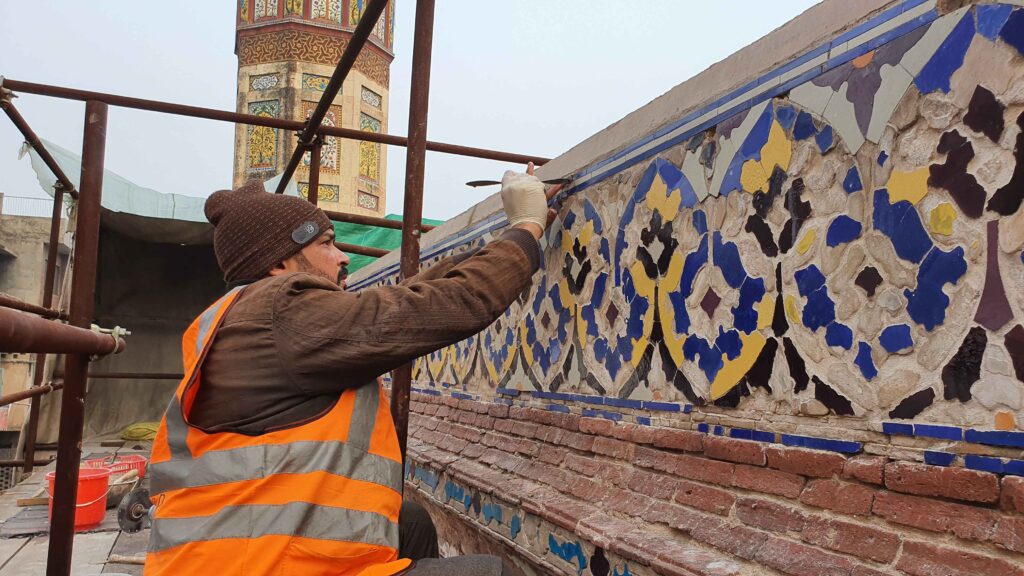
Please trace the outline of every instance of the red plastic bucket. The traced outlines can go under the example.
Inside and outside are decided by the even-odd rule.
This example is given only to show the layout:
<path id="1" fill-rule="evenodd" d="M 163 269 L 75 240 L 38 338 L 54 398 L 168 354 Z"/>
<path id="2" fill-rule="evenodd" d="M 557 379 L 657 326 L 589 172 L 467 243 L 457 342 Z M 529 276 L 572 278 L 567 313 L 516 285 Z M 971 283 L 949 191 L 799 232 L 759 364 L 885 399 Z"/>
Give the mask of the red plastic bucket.
<path id="1" fill-rule="evenodd" d="M 92 527 L 101 523 L 104 517 L 106 505 L 106 498 L 111 471 L 107 468 L 82 467 L 79 471 L 77 498 L 74 527 L 78 530 Z M 48 472 L 45 476 L 48 484 L 49 506 L 49 517 L 52 522 L 54 485 L 56 472 Z"/>

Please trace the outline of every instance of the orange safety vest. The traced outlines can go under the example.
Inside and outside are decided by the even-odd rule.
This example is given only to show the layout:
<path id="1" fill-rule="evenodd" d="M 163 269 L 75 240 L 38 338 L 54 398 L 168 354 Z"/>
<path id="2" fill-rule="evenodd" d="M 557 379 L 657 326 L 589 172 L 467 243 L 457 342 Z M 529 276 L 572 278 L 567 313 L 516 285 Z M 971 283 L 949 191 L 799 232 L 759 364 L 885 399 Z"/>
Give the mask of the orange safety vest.
<path id="1" fill-rule="evenodd" d="M 398 559 L 398 523 L 403 475 L 400 450 L 391 414 L 379 382 L 344 391 L 331 409 L 314 420 L 256 436 L 229 432 L 207 433 L 189 424 L 188 415 L 201 383 L 201 366 L 226 312 L 242 292 L 237 289 L 222 297 L 193 322 L 183 337 L 185 376 L 166 410 L 155 439 L 150 467 L 150 480 L 155 510 L 145 568 L 146 576 L 212 575 L 217 576 L 391 576 L 411 566 L 409 559 Z"/>

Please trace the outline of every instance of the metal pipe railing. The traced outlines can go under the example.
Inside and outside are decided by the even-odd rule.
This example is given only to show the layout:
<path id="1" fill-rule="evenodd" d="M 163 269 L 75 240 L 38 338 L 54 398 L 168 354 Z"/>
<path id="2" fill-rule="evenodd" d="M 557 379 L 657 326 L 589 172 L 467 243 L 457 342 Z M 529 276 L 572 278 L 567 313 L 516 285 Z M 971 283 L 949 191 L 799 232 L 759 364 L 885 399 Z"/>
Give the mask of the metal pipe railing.
<path id="1" fill-rule="evenodd" d="M 73 100 L 105 102 L 109 105 L 191 117 L 281 129 L 297 132 L 303 130 L 306 124 L 300 121 L 267 117 L 214 109 L 70 88 L 8 79 L 3 79 L 0 85 L 13 91 Z M 521 164 L 532 162 L 538 166 L 550 160 L 543 157 L 444 143 L 428 141 L 425 149 L 429 151 Z M 322 136 L 332 136 L 404 147 L 408 145 L 408 138 L 400 136 L 376 133 L 349 128 L 322 126 L 316 132 Z"/>
<path id="2" fill-rule="evenodd" d="M 45 304 L 41 306 L 25 302 L 21 300 L 5 294 L 0 294 L 0 307 L 12 309 L 35 314 L 47 319 L 52 319 L 67 320 L 67 314 L 58 310 L 51 309 L 49 304 Z"/>
<path id="3" fill-rule="evenodd" d="M 323 210 L 329 219 L 340 222 L 350 223 L 401 230 L 403 226 L 403 221 L 391 220 L 384 218 L 357 214 L 337 212 L 328 210 Z M 420 223 L 420 229 L 425 232 L 432 230 L 435 226 L 423 223 Z"/>
<path id="4" fill-rule="evenodd" d="M 125 349 L 125 341 L 119 337 L 45 319 L 23 312 L 0 307 L 0 352 L 39 353 L 101 355 L 117 353 Z"/>
<path id="5" fill-rule="evenodd" d="M 50 384 L 39 386 L 34 386 L 25 390 L 0 396 L 0 407 L 27 399 L 33 399 L 63 388 L 63 382 L 55 382 Z"/>
<path id="6" fill-rule="evenodd" d="M 0 78 L 0 106 L 22 134 L 27 142 L 37 153 L 43 161 L 56 177 L 59 183 L 63 185 L 65 191 L 74 198 L 78 199 L 78 194 L 73 184 L 56 161 L 48 151 L 8 97 L 3 91 L 6 81 Z"/>
<path id="7" fill-rule="evenodd" d="M 388 4 L 388 0 L 371 0 L 365 9 L 358 24 L 354 30 L 316 107 L 306 122 L 298 137 L 298 143 L 287 164 L 276 189 L 276 194 L 282 194 L 290 181 L 302 159 L 303 155 L 315 145 L 320 127 L 334 99 L 341 90 L 344 81 L 354 65 L 358 56 Z"/>
<path id="8" fill-rule="evenodd" d="M 416 4 L 409 119 L 409 144 L 407 152 L 400 267 L 401 279 L 406 280 L 416 275 L 419 271 L 420 245 L 427 128 L 430 86 L 430 75 L 435 4 L 433 0 L 418 0 Z M 411 362 L 399 367 L 393 373 L 391 407 L 403 461 L 406 453 L 408 429 L 410 392 L 413 366 Z"/>
<path id="9" fill-rule="evenodd" d="M 66 357 L 58 439 L 57 462 L 46 572 L 47 576 L 69 576 L 71 569 L 77 492 L 84 422 L 86 378 L 90 358 L 84 354 L 71 354 Z M 100 210 L 102 193 L 107 125 L 107 104 L 91 101 L 86 103 L 84 134 L 82 150 L 81 190 L 76 219 L 76 236 L 70 297 L 69 322 L 81 328 L 88 327 L 94 312 L 100 224 Z"/>
<path id="10" fill-rule="evenodd" d="M 340 242 L 335 242 L 335 246 L 342 251 L 348 253 L 356 254 L 378 258 L 383 256 L 389 253 L 389 250 L 378 248 L 358 245 Z"/>

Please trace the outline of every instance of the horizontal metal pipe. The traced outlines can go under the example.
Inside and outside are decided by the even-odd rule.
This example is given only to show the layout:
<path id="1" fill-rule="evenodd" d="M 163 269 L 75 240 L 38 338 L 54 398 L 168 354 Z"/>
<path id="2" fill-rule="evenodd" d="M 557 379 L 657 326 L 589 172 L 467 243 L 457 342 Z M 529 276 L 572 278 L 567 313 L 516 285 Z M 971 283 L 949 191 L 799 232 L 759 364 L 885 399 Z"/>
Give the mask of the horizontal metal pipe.
<path id="1" fill-rule="evenodd" d="M 103 355 L 121 352 L 125 347 L 124 340 L 108 334 L 101 334 L 88 329 L 63 324 L 7 308 L 0 308 L 0 352 L 75 354 Z"/>
<path id="2" fill-rule="evenodd" d="M 0 307 L 8 308 L 36 314 L 44 318 L 66 320 L 68 315 L 63 312 L 25 302 L 5 294 L 0 294 Z"/>
<path id="3" fill-rule="evenodd" d="M 344 252 L 374 257 L 381 257 L 389 253 L 389 250 L 339 242 L 335 242 L 335 246 Z"/>
<path id="4" fill-rule="evenodd" d="M 55 390 L 63 388 L 63 382 L 57 383 L 55 383 L 32 387 L 22 391 L 11 393 L 6 395 L 0 396 L 0 407 L 17 402 L 47 394 Z"/>
<path id="5" fill-rule="evenodd" d="M 32 147 L 55 176 L 66 192 L 76 199 L 78 198 L 78 193 L 72 183 L 29 125 L 14 105 L 9 99 L 0 97 L 0 106 L 22 134 L 28 144 Z"/>
<path id="6" fill-rule="evenodd" d="M 401 230 L 403 225 L 401 220 L 391 220 L 380 217 L 324 210 L 325 214 L 332 220 L 341 222 L 372 226 Z M 426 231 L 432 230 L 435 226 L 424 224 L 420 225 L 420 229 Z"/>
<path id="7" fill-rule="evenodd" d="M 299 132 L 305 127 L 305 123 L 300 121 L 266 117 L 220 110 L 76 89 L 9 79 L 3 79 L 2 87 L 13 91 L 81 101 L 95 100 L 116 106 L 207 119 L 282 129 Z M 443 143 L 427 141 L 426 150 L 431 151 L 522 164 L 532 162 L 538 166 L 550 160 L 537 156 L 521 154 Z M 405 147 L 409 139 L 401 136 L 375 133 L 349 128 L 321 126 L 317 134 Z"/>
<path id="8" fill-rule="evenodd" d="M 161 373 L 139 373 L 125 372 L 107 373 L 89 372 L 87 376 L 90 379 L 138 379 L 161 380 L 181 380 L 185 374 Z"/>
<path id="9" fill-rule="evenodd" d="M 20 459 L 16 460 L 0 460 L 0 467 L 22 467 L 25 463 L 25 459 Z M 52 458 L 47 460 L 43 460 L 37 459 L 32 463 L 36 466 L 44 466 L 49 464 L 55 460 Z"/>

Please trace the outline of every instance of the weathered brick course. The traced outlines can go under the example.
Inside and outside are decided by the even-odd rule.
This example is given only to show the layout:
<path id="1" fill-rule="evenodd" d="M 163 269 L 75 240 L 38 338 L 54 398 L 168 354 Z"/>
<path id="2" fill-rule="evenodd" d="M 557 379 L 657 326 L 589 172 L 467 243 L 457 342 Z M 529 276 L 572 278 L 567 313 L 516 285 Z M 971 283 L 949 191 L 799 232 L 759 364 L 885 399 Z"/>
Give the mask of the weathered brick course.
<path id="1" fill-rule="evenodd" d="M 892 462 L 887 465 L 885 471 L 885 485 L 889 489 L 905 493 L 928 496 L 935 496 L 975 502 L 992 503 L 999 501 L 999 479 L 995 474 L 954 467 L 943 467 L 905 462 Z"/>

